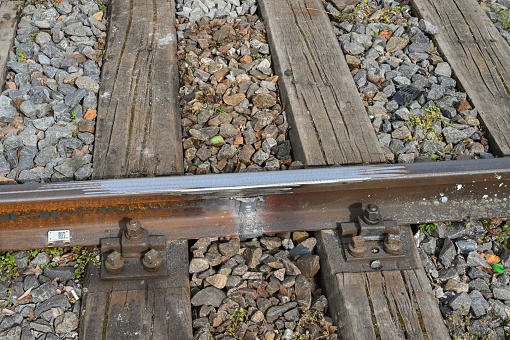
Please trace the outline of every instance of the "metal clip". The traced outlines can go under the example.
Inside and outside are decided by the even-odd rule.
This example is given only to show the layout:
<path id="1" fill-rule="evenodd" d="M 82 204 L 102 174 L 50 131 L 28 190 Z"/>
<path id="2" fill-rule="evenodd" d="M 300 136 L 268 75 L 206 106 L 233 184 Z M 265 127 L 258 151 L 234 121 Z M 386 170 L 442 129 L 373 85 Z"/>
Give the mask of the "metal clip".
<path id="1" fill-rule="evenodd" d="M 100 277 L 103 280 L 123 280 L 140 279 L 163 278 L 167 277 L 167 265 L 166 238 L 163 236 L 157 236 L 149 235 L 149 231 L 141 227 L 141 222 L 132 219 L 127 225 L 127 227 L 120 237 L 102 239 L 101 243 L 102 263 Z"/>
<path id="2" fill-rule="evenodd" d="M 401 232 L 396 221 L 384 221 L 381 216 L 380 211 L 378 206 L 374 204 L 368 204 L 363 212 L 356 220 L 356 222 L 342 223 L 340 226 L 341 239 L 345 257 L 347 262 L 362 261 L 383 260 L 392 259 L 390 260 L 403 259 L 401 239 Z"/>

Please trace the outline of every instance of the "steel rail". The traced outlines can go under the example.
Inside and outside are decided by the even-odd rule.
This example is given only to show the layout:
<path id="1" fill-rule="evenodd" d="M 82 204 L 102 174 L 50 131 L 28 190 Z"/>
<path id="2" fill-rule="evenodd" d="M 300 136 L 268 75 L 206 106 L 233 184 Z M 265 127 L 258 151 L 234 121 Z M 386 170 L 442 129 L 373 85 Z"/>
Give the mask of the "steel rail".
<path id="1" fill-rule="evenodd" d="M 471 217 L 505 217 L 510 215 L 510 157 L 500 159 L 388 165 L 375 165 L 309 169 L 274 172 L 243 173 L 216 175 L 184 176 L 53 183 L 33 185 L 13 185 L 0 187 L 0 250 L 30 249 L 48 246 L 47 231 L 66 229 L 71 231 L 71 245 L 97 245 L 103 237 L 117 236 L 129 219 L 137 219 L 154 234 L 164 235 L 169 239 L 236 235 L 247 236 L 276 232 L 335 228 L 339 222 L 349 221 L 360 213 L 365 204 L 374 203 L 380 206 L 384 217 L 406 223 L 419 223 L 443 220 L 459 220 Z"/>

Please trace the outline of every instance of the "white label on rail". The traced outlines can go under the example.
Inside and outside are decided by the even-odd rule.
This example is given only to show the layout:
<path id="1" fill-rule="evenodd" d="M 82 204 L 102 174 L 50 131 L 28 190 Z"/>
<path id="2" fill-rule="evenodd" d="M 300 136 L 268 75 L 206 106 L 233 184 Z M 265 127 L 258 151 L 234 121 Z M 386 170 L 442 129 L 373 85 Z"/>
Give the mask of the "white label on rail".
<path id="1" fill-rule="evenodd" d="M 56 231 L 48 231 L 48 245 L 65 244 L 69 244 L 70 242 L 70 231 L 68 230 L 60 230 Z"/>

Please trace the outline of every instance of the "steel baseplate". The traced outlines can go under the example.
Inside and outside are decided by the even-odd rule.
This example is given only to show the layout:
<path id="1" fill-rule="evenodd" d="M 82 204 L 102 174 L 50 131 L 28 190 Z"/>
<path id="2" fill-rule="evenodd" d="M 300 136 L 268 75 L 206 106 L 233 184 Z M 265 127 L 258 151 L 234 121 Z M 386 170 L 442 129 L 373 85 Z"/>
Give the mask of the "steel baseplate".
<path id="1" fill-rule="evenodd" d="M 343 257 L 340 261 L 347 271 L 354 272 L 378 270 L 412 269 L 419 268 L 412 232 L 410 227 L 399 227 L 396 221 L 384 221 L 381 217 L 379 209 L 376 205 L 369 204 L 361 216 L 357 217 L 356 222 L 340 223 L 339 240 Z"/>
<path id="2" fill-rule="evenodd" d="M 101 248 L 102 264 L 100 274 L 100 280 L 122 280 L 159 279 L 168 277 L 167 266 L 166 238 L 163 236 L 157 236 L 149 235 L 148 231 L 142 228 L 139 221 L 131 220 L 128 224 L 126 231 L 122 233 L 122 237 L 101 239 Z"/>

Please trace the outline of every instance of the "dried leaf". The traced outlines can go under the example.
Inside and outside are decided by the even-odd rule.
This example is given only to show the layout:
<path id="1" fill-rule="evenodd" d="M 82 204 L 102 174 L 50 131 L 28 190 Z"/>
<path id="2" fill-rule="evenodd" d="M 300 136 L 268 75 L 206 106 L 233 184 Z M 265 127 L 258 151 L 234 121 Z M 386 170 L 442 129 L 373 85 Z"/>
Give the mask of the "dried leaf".
<path id="1" fill-rule="evenodd" d="M 476 267 L 476 268 L 485 272 L 492 275 L 493 273 L 494 275 L 494 270 L 491 268 L 487 268 L 479 266 L 480 267 Z"/>
<path id="2" fill-rule="evenodd" d="M 484 256 L 486 260 L 491 266 L 495 264 L 500 262 L 501 260 L 501 258 L 496 255 L 492 254 L 485 254 L 481 255 Z"/>
<path id="3" fill-rule="evenodd" d="M 32 291 L 34 287 L 31 287 L 22 295 L 18 298 L 15 300 L 20 304 L 25 304 L 29 302 L 30 301 L 31 291 Z"/>
<path id="4" fill-rule="evenodd" d="M 10 316 L 14 314 L 15 314 L 15 312 L 9 309 L 5 308 L 4 308 L 1 313 L 6 315 Z"/>
<path id="5" fill-rule="evenodd" d="M 31 266 L 27 268 L 24 272 L 21 273 L 24 275 L 35 275 L 37 279 L 37 277 L 41 274 L 44 272 L 43 271 L 40 267 L 39 265 L 35 267 L 35 268 Z"/>

